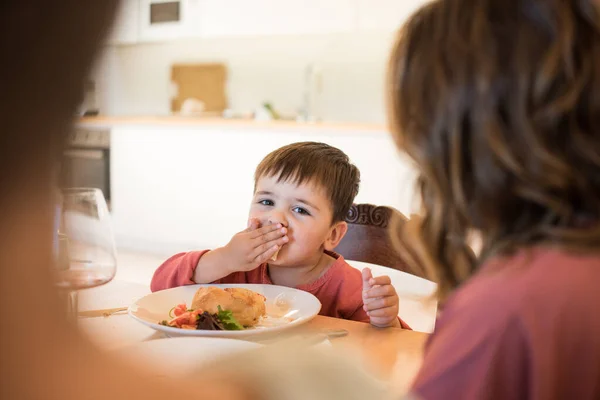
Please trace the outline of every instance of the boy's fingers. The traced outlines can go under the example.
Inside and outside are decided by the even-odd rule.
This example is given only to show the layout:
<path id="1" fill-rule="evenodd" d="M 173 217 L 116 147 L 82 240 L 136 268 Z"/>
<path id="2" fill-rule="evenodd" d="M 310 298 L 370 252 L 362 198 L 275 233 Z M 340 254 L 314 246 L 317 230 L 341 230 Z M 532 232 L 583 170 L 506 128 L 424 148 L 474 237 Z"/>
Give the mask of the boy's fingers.
<path id="1" fill-rule="evenodd" d="M 275 230 L 265 234 L 257 238 L 252 239 L 252 248 L 260 248 L 266 244 L 277 240 L 282 238 L 282 243 L 286 243 L 288 241 L 288 237 L 286 236 L 287 230 L 286 228 L 282 228 Z"/>
<path id="2" fill-rule="evenodd" d="M 369 267 L 362 269 L 361 273 L 362 275 L 363 285 L 363 289 L 367 289 L 370 288 L 371 284 L 370 286 L 369 282 L 372 278 L 372 273 Z"/>
<path id="3" fill-rule="evenodd" d="M 397 304 L 395 297 L 383 297 L 381 298 L 373 299 L 370 301 L 364 303 L 364 307 L 365 311 L 370 312 L 381 309 L 392 308 Z"/>
<path id="4" fill-rule="evenodd" d="M 392 285 L 382 285 L 380 286 L 373 287 L 364 292 L 365 296 L 364 297 L 365 300 L 373 298 L 392 296 L 392 297 L 397 293 Z"/>
<path id="5" fill-rule="evenodd" d="M 384 276 L 380 276 L 373 278 L 369 279 L 369 283 L 371 286 L 380 285 L 391 285 L 391 280 L 389 276 L 383 275 Z"/>
<path id="6" fill-rule="evenodd" d="M 256 255 L 253 260 L 253 263 L 260 264 L 262 264 L 268 261 L 280 248 L 280 246 L 276 245 L 271 245 L 270 247 L 266 247 L 266 243 L 265 246 L 265 250 Z"/>
<path id="7" fill-rule="evenodd" d="M 250 238 L 255 239 L 260 237 L 266 234 L 271 232 L 276 231 L 279 229 L 286 229 L 280 224 L 270 224 L 261 227 L 257 229 L 251 231 L 251 235 Z"/>
<path id="8" fill-rule="evenodd" d="M 369 317 L 374 318 L 382 318 L 386 317 L 388 318 L 393 317 L 397 317 L 398 312 L 396 307 L 392 306 L 393 307 L 380 308 L 375 310 L 369 311 L 368 312 Z"/>

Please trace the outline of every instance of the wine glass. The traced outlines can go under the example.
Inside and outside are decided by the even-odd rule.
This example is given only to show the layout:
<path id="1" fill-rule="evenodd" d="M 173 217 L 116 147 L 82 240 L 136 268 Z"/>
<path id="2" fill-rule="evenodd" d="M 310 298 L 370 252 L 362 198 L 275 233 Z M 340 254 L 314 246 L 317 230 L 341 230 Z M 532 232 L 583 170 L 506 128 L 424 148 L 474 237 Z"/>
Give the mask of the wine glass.
<path id="1" fill-rule="evenodd" d="M 57 208 L 57 215 L 54 247 L 56 259 L 57 286 L 68 299 L 68 315 L 75 319 L 78 311 L 77 290 L 95 287 L 105 284 L 112 280 L 116 272 L 116 252 L 110 216 L 105 199 L 101 190 L 94 188 L 68 188 L 61 190 Z"/>

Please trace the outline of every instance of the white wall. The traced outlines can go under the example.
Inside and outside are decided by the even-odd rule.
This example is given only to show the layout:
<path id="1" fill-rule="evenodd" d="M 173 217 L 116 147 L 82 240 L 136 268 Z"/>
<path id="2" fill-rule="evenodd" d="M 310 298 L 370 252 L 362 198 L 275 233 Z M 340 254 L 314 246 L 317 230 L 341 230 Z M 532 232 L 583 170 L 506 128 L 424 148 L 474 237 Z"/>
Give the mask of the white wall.
<path id="1" fill-rule="evenodd" d="M 122 81 L 122 77 L 119 71 L 119 61 L 117 51 L 117 47 L 113 46 L 105 46 L 98 55 L 93 68 L 90 74 L 91 79 L 95 81 L 96 87 L 95 103 L 102 114 L 109 115 L 117 113 L 122 106 L 119 100 L 123 88 Z"/>
<path id="2" fill-rule="evenodd" d="M 325 120 L 384 123 L 385 119 L 384 88 L 384 79 L 389 52 L 395 35 L 389 32 L 362 32 L 355 33 L 290 36 L 269 36 L 193 39 L 161 43 L 147 43 L 125 46 L 108 46 L 95 75 L 99 82 L 99 104 L 103 115 L 165 115 L 170 113 L 169 82 L 171 65 L 175 63 L 210 62 L 224 62 L 228 68 L 229 80 L 227 90 L 231 108 L 244 112 L 252 111 L 264 101 L 271 101 L 277 109 L 286 112 L 296 112 L 302 105 L 304 70 L 307 64 L 314 62 L 322 67 L 321 117 Z"/>

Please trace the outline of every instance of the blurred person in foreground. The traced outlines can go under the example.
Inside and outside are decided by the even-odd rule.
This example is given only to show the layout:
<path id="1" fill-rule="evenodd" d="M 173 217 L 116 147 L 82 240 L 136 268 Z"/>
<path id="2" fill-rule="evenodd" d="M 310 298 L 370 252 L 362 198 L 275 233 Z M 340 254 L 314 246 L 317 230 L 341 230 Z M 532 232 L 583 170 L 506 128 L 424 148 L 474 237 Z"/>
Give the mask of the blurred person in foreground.
<path id="1" fill-rule="evenodd" d="M 438 0 L 424 6 L 405 23 L 393 51 L 389 76 L 390 116 L 392 131 L 398 147 L 408 153 L 417 164 L 423 221 L 414 220 L 401 241 L 417 265 L 428 269 L 437 282 L 442 311 L 426 347 L 424 363 L 414 383 L 412 393 L 420 399 L 600 399 L 600 291 L 600 59 L 600 21 L 598 4 L 591 0 Z M 473 232 L 482 238 L 482 251 L 475 263 L 468 255 L 467 239 Z"/>
<path id="2" fill-rule="evenodd" d="M 157 385 L 143 373 L 128 368 L 98 351 L 67 321 L 66 312 L 53 285 L 52 237 L 54 205 L 55 171 L 82 92 L 82 85 L 115 13 L 117 2 L 113 0 L 91 1 L 69 0 L 54 2 L 38 0 L 7 0 L 0 4 L 0 52 L 4 57 L 0 66 L 1 96 L 0 119 L 2 126 L 0 153 L 0 208 L 3 212 L 0 235 L 0 305 L 3 314 L 0 345 L 0 398 L 5 399 L 163 399 L 189 395 L 194 391 L 184 387 Z M 206 398 L 243 399 L 245 395 L 230 385 L 218 385 L 218 381 L 203 388 Z"/>
<path id="3" fill-rule="evenodd" d="M 162 380 L 134 360 L 120 360 L 93 347 L 66 318 L 66 304 L 62 303 L 54 286 L 52 246 L 54 212 L 55 172 L 66 136 L 71 127 L 85 78 L 114 17 L 117 2 L 113 0 L 65 0 L 58 2 L 38 0 L 7 0 L 0 4 L 0 53 L 4 56 L 0 67 L 1 87 L 0 204 L 3 215 L 0 232 L 0 305 L 2 312 L 0 351 L 0 398 L 5 399 L 175 399 L 218 399 L 222 400 L 265 399 L 359 399 L 379 397 L 380 389 L 368 376 L 336 358 L 290 346 L 267 348 L 258 355 L 248 354 L 224 361 L 218 366 L 200 371 L 190 380 Z"/>

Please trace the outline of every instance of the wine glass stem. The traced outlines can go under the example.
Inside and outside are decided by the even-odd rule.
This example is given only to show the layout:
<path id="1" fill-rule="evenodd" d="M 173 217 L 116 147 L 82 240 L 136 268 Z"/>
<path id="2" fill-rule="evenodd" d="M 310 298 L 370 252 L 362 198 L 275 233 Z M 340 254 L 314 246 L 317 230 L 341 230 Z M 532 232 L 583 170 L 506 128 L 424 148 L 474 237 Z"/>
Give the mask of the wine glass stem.
<path id="1" fill-rule="evenodd" d="M 75 321 L 77 320 L 78 310 L 78 292 L 77 290 L 73 290 L 69 292 L 68 297 L 68 313 L 69 317 Z"/>

